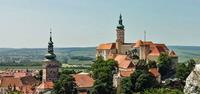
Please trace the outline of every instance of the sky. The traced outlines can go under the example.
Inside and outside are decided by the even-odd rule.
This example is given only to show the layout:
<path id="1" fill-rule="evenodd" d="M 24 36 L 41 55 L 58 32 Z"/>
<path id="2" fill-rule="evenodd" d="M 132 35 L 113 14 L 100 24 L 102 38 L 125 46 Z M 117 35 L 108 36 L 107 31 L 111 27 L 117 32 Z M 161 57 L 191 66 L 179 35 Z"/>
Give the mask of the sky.
<path id="1" fill-rule="evenodd" d="M 116 39 L 116 32 L 115 30 L 118 23 L 119 15 L 121 12 L 123 19 L 123 23 L 125 27 L 125 42 L 135 42 L 140 39 L 143 39 L 144 33 L 144 29 L 147 33 L 147 40 L 149 40 L 158 43 L 164 43 L 167 45 L 175 45 L 196 46 L 200 46 L 200 0 L 0 0 L 0 48 L 7 48 L 5 47 L 14 48 L 43 48 L 47 47 L 47 43 L 49 39 L 49 34 L 50 28 L 52 28 L 53 36 L 53 40 L 56 47 L 87 47 L 96 46 L 101 43 L 114 42 Z"/>

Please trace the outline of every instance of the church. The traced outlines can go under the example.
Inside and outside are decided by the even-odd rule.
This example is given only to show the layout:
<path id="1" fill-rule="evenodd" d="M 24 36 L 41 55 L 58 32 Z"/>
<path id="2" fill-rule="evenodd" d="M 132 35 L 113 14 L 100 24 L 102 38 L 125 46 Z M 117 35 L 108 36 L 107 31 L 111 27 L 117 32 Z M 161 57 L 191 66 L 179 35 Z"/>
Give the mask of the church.
<path id="1" fill-rule="evenodd" d="M 54 48 L 52 38 L 52 34 L 50 31 L 50 38 L 48 44 L 48 52 L 45 56 L 45 59 L 43 60 L 43 64 L 42 68 L 43 67 L 42 71 L 43 73 L 42 78 L 42 82 L 37 88 L 36 86 L 36 90 L 37 94 L 49 94 L 53 88 L 54 84 L 55 81 L 58 80 L 59 74 L 58 76 L 60 66 L 61 66 L 59 62 L 56 58 L 56 55 L 54 53 Z"/>

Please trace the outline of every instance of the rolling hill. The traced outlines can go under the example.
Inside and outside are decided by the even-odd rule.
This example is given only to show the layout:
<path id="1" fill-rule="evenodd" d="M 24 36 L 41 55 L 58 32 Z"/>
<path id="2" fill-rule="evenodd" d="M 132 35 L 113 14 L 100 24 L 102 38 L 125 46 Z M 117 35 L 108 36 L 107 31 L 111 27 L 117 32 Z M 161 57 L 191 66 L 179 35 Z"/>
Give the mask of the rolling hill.
<path id="1" fill-rule="evenodd" d="M 0 63 L 3 62 L 27 62 L 32 61 L 37 62 L 43 60 L 44 56 L 47 51 L 47 49 L 43 48 L 22 48 L 18 49 L 10 48 L 0 48 Z M 61 61 L 61 62 L 70 63 L 87 63 L 92 60 L 95 59 L 95 54 L 96 52 L 95 47 L 76 47 L 72 48 L 55 48 L 55 54 L 57 55 L 57 59 Z M 200 46 L 168 46 L 168 47 L 176 52 L 179 57 L 179 61 L 182 62 L 183 62 L 191 58 L 195 58 L 193 59 L 198 60 L 200 59 Z"/>

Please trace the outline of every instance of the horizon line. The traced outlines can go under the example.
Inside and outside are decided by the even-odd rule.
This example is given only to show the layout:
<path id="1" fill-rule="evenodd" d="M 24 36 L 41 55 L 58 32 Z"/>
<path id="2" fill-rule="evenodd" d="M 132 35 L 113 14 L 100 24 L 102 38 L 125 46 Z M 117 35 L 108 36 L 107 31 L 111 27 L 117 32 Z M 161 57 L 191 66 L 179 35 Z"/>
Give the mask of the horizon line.
<path id="1" fill-rule="evenodd" d="M 36 49 L 34 48 L 42 49 L 46 49 L 49 47 L 0 47 L 0 49 Z M 93 48 L 98 46 L 70 46 L 66 47 L 53 47 L 57 49 L 62 48 Z M 200 47 L 200 45 L 165 45 L 167 46 L 171 47 L 169 46 L 173 47 L 171 46 L 177 46 L 190 47 Z"/>

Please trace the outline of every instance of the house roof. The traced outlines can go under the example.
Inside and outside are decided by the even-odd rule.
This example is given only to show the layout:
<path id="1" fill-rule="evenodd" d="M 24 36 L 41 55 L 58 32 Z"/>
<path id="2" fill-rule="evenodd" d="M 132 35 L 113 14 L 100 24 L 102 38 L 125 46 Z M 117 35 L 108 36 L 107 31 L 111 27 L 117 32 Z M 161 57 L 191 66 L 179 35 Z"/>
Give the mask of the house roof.
<path id="1" fill-rule="evenodd" d="M 80 74 L 75 74 L 74 76 L 76 85 L 79 87 L 92 87 L 94 83 L 95 80 L 91 77 L 89 73 L 78 73 Z"/>
<path id="2" fill-rule="evenodd" d="M 169 50 L 165 44 L 153 44 L 151 48 L 151 53 L 148 55 L 154 56 L 158 56 L 162 53 L 164 52 L 168 52 Z"/>
<path id="3" fill-rule="evenodd" d="M 29 85 L 24 85 L 26 86 L 23 86 L 22 90 L 21 90 L 23 94 L 34 94 L 34 90 L 33 86 Z"/>
<path id="4" fill-rule="evenodd" d="M 36 88 L 43 89 L 53 89 L 54 85 L 55 84 L 51 81 L 46 81 L 48 82 L 43 82 Z"/>
<path id="5" fill-rule="evenodd" d="M 117 55 L 114 60 L 117 61 L 119 69 L 120 68 L 126 68 L 133 67 L 133 63 L 132 63 L 131 59 L 129 59 L 127 55 Z"/>
<path id="6" fill-rule="evenodd" d="M 150 68 L 149 71 L 154 77 L 156 77 L 160 76 L 160 74 L 158 70 L 158 68 Z"/>
<path id="7" fill-rule="evenodd" d="M 138 48 L 144 45 L 147 45 L 152 46 L 153 42 L 151 41 L 146 41 L 138 40 L 134 46 L 132 47 L 137 48 Z"/>
<path id="8" fill-rule="evenodd" d="M 26 72 L 15 72 L 14 75 L 15 78 L 19 78 L 27 76 L 29 74 Z"/>
<path id="9" fill-rule="evenodd" d="M 129 70 L 120 70 L 119 72 L 121 77 L 129 77 L 134 71 L 131 69 L 127 69 Z"/>
<path id="10" fill-rule="evenodd" d="M 1 87 L 7 87 L 11 85 L 11 86 L 22 87 L 23 85 L 22 80 L 21 82 L 20 78 L 8 77 L 3 77 L 1 81 Z"/>
<path id="11" fill-rule="evenodd" d="M 14 74 L 13 73 L 9 73 L 5 72 L 6 73 L 1 73 L 0 75 L 3 77 L 14 77 Z"/>
<path id="12" fill-rule="evenodd" d="M 97 47 L 97 51 L 99 49 L 109 50 L 110 49 L 115 49 L 116 47 L 115 43 L 108 43 L 104 44 L 101 44 Z"/>
<path id="13" fill-rule="evenodd" d="M 143 46 L 143 45 L 151 47 L 150 48 L 151 52 L 148 54 L 151 56 L 158 56 L 163 52 L 168 52 L 169 50 L 165 44 L 160 44 L 154 43 L 151 41 L 146 41 L 138 40 L 134 46 L 136 48 Z M 176 52 L 172 53 L 173 54 Z"/>
<path id="14" fill-rule="evenodd" d="M 176 54 L 173 50 L 169 52 L 169 56 L 176 56 Z"/>
<path id="15" fill-rule="evenodd" d="M 26 85 L 33 85 L 38 83 L 39 81 L 34 78 L 36 77 L 30 76 L 27 76 L 20 78 L 23 84 Z"/>
<path id="16" fill-rule="evenodd" d="M 144 45 L 147 46 L 149 46 L 151 51 L 149 54 L 151 56 L 158 56 L 163 52 L 168 52 L 169 50 L 165 44 L 160 44 L 154 43 L 151 41 L 146 41 L 138 40 L 134 46 L 132 47 L 137 48 L 138 48 Z M 176 52 L 172 53 L 172 54 L 176 54 L 174 53 Z"/>

